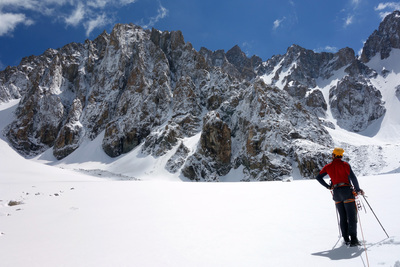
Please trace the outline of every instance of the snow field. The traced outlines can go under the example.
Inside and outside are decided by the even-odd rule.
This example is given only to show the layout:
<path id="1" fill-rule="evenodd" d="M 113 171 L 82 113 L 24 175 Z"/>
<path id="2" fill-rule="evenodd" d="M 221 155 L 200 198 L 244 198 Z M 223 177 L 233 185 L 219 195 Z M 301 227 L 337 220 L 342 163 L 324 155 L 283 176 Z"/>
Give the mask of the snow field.
<path id="1" fill-rule="evenodd" d="M 0 181 L 0 241 L 2 266 L 211 266 L 338 266 L 367 266 L 364 248 L 345 248 L 339 240 L 335 209 L 329 191 L 320 186 L 316 180 L 298 180 L 290 182 L 238 183 L 197 183 L 118 181 L 91 177 L 55 168 L 55 173 L 43 172 L 43 165 L 34 162 L 28 179 L 24 170 L 2 173 Z M 364 201 L 366 212 L 360 212 L 370 266 L 398 266 L 400 262 L 400 217 L 396 210 L 400 197 L 395 191 L 399 184 L 399 178 L 395 174 L 359 178 L 361 186 L 367 193 L 369 202 L 390 236 L 388 239 Z M 25 204 L 14 206 L 6 205 L 10 200 L 21 201 Z M 363 238 L 359 227 L 359 239 Z"/>

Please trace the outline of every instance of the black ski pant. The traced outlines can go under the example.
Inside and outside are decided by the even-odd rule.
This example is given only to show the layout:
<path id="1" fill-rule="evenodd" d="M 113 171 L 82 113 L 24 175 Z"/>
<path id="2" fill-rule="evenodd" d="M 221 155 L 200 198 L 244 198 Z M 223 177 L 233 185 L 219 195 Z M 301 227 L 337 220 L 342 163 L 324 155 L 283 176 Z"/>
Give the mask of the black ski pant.
<path id="1" fill-rule="evenodd" d="M 340 226 L 342 235 L 346 240 L 349 236 L 353 237 L 357 237 L 357 211 L 355 203 L 355 198 L 352 192 L 352 188 L 349 186 L 344 186 L 333 189 L 333 198 L 336 203 L 336 207 L 339 214 L 340 220 Z"/>

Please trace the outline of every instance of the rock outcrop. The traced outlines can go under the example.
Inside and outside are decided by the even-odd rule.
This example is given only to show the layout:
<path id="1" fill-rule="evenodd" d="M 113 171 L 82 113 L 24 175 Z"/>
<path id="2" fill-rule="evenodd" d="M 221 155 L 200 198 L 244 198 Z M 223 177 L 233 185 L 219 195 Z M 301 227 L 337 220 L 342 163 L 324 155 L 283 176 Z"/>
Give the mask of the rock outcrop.
<path id="1" fill-rule="evenodd" d="M 258 80 L 253 83 L 241 88 L 237 88 L 236 93 L 226 100 L 217 111 L 209 112 L 205 118 L 200 144 L 197 150 L 186 162 L 183 171 L 186 177 L 196 180 L 216 181 L 221 176 L 226 175 L 231 168 L 243 167 L 244 175 L 243 180 L 278 180 L 291 175 L 294 166 L 303 165 L 304 159 L 297 156 L 295 151 L 300 147 L 311 144 L 320 144 L 320 148 L 332 146 L 332 140 L 328 133 L 319 123 L 315 116 L 303 108 L 301 104 L 295 101 L 284 91 L 268 86 L 262 80 Z M 314 165 L 310 164 L 302 169 L 302 174 L 310 178 L 314 173 L 309 167 L 322 167 L 318 162 Z M 315 152 L 309 152 L 309 161 L 317 161 Z"/>
<path id="2" fill-rule="evenodd" d="M 393 48 L 400 49 L 400 11 L 394 11 L 394 12 L 385 17 L 378 29 L 374 31 L 370 37 L 366 41 L 362 51 L 361 58 L 360 58 L 363 63 L 369 62 L 375 55 L 380 54 L 380 58 L 384 59 L 388 58 Z"/>

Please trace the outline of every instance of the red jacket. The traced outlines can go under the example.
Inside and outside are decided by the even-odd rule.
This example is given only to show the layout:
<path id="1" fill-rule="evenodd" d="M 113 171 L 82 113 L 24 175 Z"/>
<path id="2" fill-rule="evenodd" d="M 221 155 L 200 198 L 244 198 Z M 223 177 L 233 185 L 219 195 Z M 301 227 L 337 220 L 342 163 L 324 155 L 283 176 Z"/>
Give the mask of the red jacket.
<path id="1" fill-rule="evenodd" d="M 350 184 L 349 180 L 350 170 L 350 165 L 346 162 L 342 161 L 340 158 L 336 158 L 330 163 L 324 166 L 320 173 L 321 174 L 327 173 L 331 179 L 333 185 L 341 183 L 345 183 Z"/>
<path id="2" fill-rule="evenodd" d="M 352 170 L 350 165 L 346 162 L 343 161 L 339 158 L 335 158 L 332 162 L 324 166 L 316 178 L 321 184 L 330 189 L 330 186 L 322 179 L 327 173 L 332 181 L 332 186 L 336 184 L 342 183 L 346 183 L 354 186 L 354 187 L 357 192 L 360 191 L 358 181 Z"/>

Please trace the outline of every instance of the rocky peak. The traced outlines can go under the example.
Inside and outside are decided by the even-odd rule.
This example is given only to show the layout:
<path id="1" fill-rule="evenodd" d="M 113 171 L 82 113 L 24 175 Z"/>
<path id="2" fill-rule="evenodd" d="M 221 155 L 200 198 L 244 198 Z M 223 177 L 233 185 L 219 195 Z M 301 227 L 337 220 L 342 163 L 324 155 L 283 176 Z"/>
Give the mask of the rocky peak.
<path id="1" fill-rule="evenodd" d="M 294 44 L 288 48 L 285 55 L 285 62 L 290 63 L 294 62 L 296 60 L 301 56 L 307 54 L 307 50 L 299 45 Z M 308 50 L 308 53 L 312 53 L 314 51 Z"/>
<path id="2" fill-rule="evenodd" d="M 225 72 L 234 77 L 242 79 L 251 80 L 257 76 L 256 72 L 261 65 L 262 67 L 262 59 L 254 55 L 250 58 L 242 51 L 238 45 L 236 45 L 226 53 L 222 50 L 211 51 L 206 48 L 202 47 L 199 52 L 205 59 L 208 65 L 215 67 L 221 68 Z"/>
<path id="3" fill-rule="evenodd" d="M 105 48 L 107 47 L 110 37 L 110 35 L 105 31 L 99 35 L 99 36 L 92 41 L 88 40 L 85 42 L 91 46 L 95 46 L 91 49 L 94 50 L 95 48 L 98 52 L 98 56 L 101 58 L 104 56 L 105 52 Z"/>
<path id="4" fill-rule="evenodd" d="M 234 77 L 240 77 L 241 75 L 237 68 L 231 63 L 227 60 L 226 54 L 224 50 L 220 50 L 212 51 L 206 48 L 202 47 L 199 52 L 205 59 L 206 63 L 210 66 L 216 67 L 221 69 L 225 72 Z"/>
<path id="5" fill-rule="evenodd" d="M 114 46 L 115 49 L 124 48 L 128 45 L 132 43 L 133 40 L 138 41 L 142 40 L 145 35 L 144 30 L 139 26 L 132 24 L 116 24 L 113 29 L 110 35 L 110 45 Z"/>
<path id="6" fill-rule="evenodd" d="M 314 79 L 324 74 L 324 70 L 328 63 L 334 58 L 334 54 L 325 52 L 319 53 L 314 52 L 314 51 L 303 48 L 297 45 L 292 45 L 288 50 L 285 56 L 285 60 L 282 66 L 289 67 L 295 63 L 295 69 L 294 67 L 295 72 L 306 78 L 310 79 Z"/>
<path id="7" fill-rule="evenodd" d="M 335 54 L 335 59 L 336 57 L 335 63 L 333 67 L 334 70 L 337 70 L 343 67 L 344 66 L 351 64 L 356 59 L 354 50 L 351 48 L 347 47 L 341 49 L 336 53 Z"/>
<path id="8" fill-rule="evenodd" d="M 228 64 L 230 64 L 229 63 L 226 57 L 225 51 L 221 49 L 220 50 L 212 51 L 202 46 L 199 52 L 202 56 L 203 55 L 207 63 L 211 66 L 219 67 L 221 68 Z"/>
<path id="9" fill-rule="evenodd" d="M 179 47 L 185 45 L 185 43 L 183 35 L 181 31 L 174 31 L 170 32 L 166 31 L 162 32 L 158 30 L 153 28 L 151 32 L 150 39 L 155 45 L 160 47 L 165 53 L 169 53 L 171 51 L 175 50 Z"/>
<path id="10" fill-rule="evenodd" d="M 369 62 L 373 57 L 379 53 L 382 60 L 389 57 L 392 48 L 400 49 L 400 11 L 394 11 L 394 12 L 385 17 L 383 21 L 380 24 L 379 28 L 373 32 L 373 34 L 369 37 L 365 43 L 361 56 L 361 61 L 365 63 Z"/>
<path id="11" fill-rule="evenodd" d="M 244 64 L 247 59 L 248 59 L 246 55 L 241 49 L 238 45 L 236 45 L 229 50 L 228 50 L 226 54 L 228 61 L 237 66 L 245 65 Z"/>
<path id="12" fill-rule="evenodd" d="M 255 69 L 262 63 L 262 61 L 259 57 L 255 56 L 249 59 L 246 55 L 240 48 L 237 44 L 235 46 L 228 51 L 227 50 L 226 56 L 227 60 L 236 67 L 236 68 L 241 74 L 245 79 L 250 80 L 256 77 Z"/>

